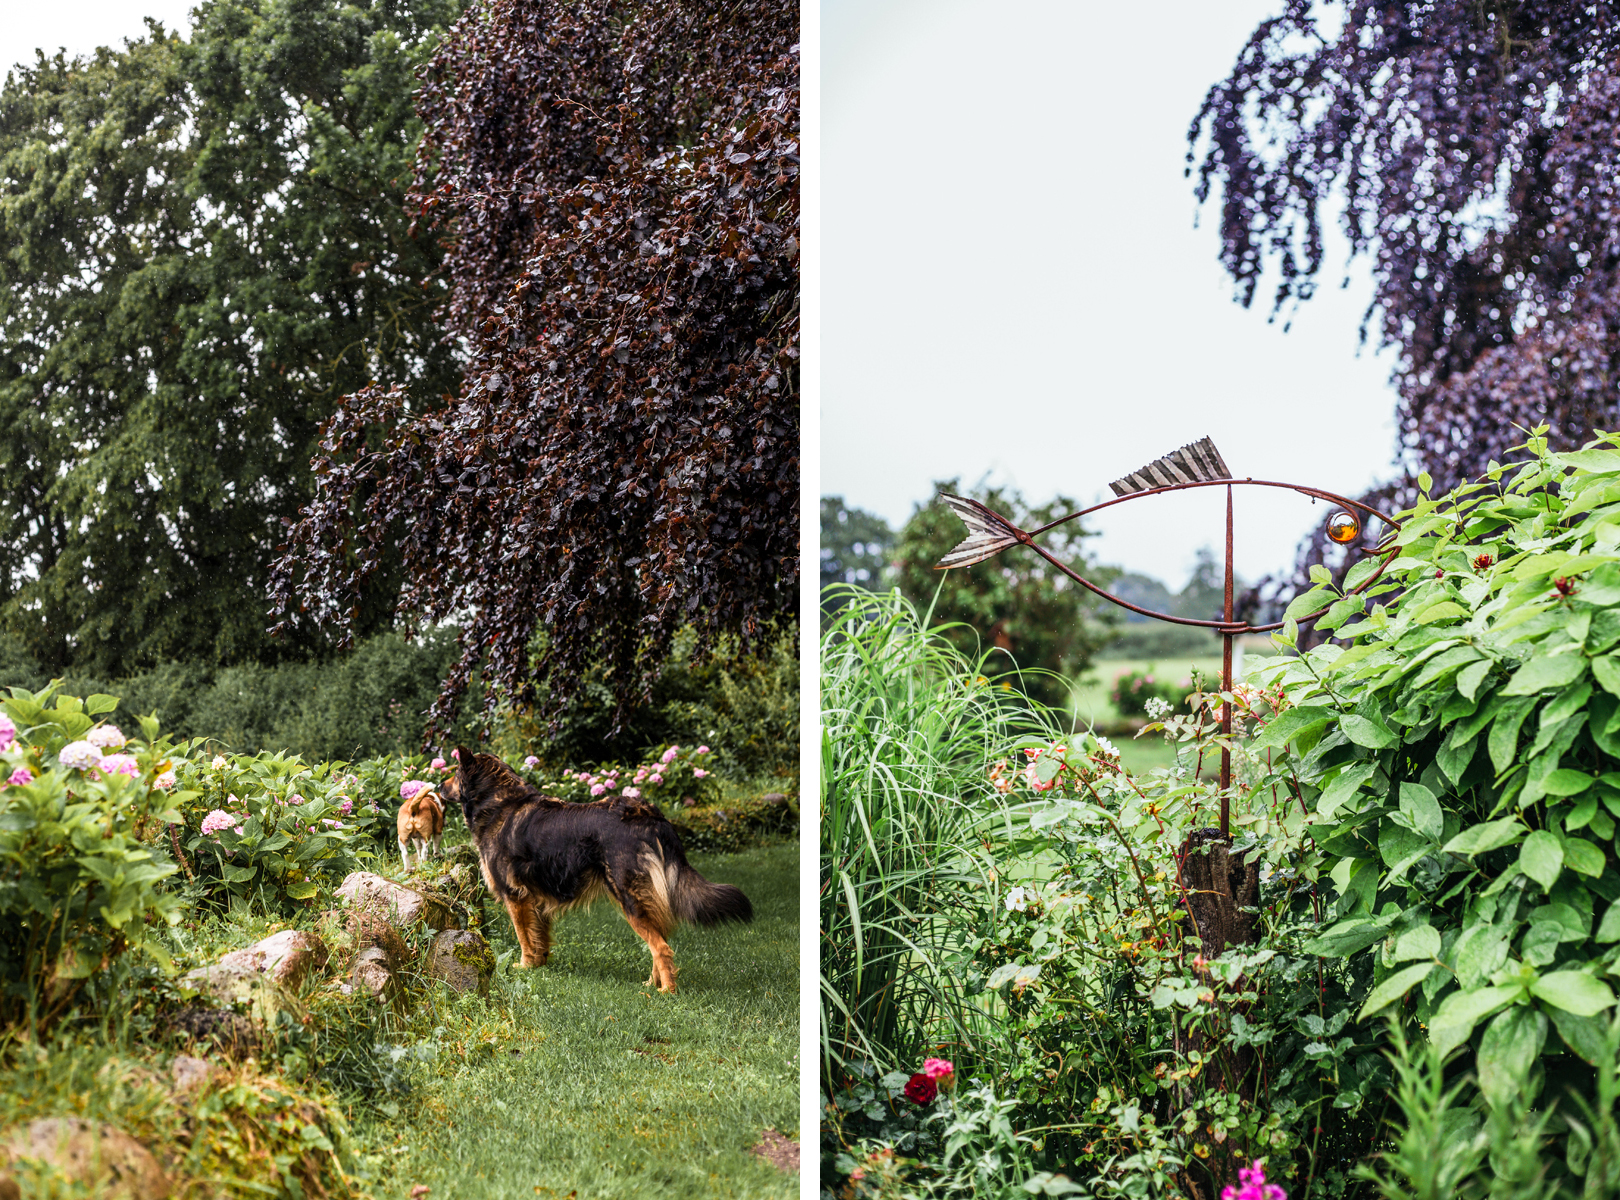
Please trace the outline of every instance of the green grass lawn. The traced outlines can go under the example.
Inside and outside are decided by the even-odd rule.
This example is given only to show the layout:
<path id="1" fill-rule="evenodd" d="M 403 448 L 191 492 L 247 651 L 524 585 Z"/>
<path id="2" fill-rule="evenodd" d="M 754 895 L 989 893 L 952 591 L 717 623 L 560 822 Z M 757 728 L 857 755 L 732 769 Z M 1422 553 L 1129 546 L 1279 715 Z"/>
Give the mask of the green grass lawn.
<path id="1" fill-rule="evenodd" d="M 533 971 L 500 970 L 488 1001 L 446 1002 L 437 1019 L 437 1057 L 425 1067 L 418 1114 L 396 1148 L 393 1195 L 426 1184 L 434 1200 L 535 1197 L 786 1197 L 798 1195 L 799 1179 L 748 1153 L 767 1127 L 798 1137 L 798 845 L 795 841 L 730 855 L 693 855 L 693 864 L 711 880 L 738 884 L 755 904 L 752 925 L 681 929 L 672 941 L 679 973 L 679 994 L 664 996 L 641 986 L 649 971 L 649 954 L 610 902 L 559 920 L 550 965 Z M 499 956 L 516 949 L 510 925 L 492 902 L 486 932 Z"/>

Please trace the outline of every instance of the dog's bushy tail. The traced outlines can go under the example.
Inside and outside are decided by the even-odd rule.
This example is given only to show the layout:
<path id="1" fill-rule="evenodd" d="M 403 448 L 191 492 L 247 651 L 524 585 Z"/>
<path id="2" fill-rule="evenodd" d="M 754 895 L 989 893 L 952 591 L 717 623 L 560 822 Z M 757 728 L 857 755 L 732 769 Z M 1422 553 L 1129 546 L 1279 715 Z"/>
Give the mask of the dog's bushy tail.
<path id="1" fill-rule="evenodd" d="M 752 921 L 753 911 L 751 903 L 743 892 L 733 885 L 712 883 L 691 867 L 682 863 L 670 898 L 672 911 L 678 920 L 710 926 L 730 921 L 744 923 Z"/>

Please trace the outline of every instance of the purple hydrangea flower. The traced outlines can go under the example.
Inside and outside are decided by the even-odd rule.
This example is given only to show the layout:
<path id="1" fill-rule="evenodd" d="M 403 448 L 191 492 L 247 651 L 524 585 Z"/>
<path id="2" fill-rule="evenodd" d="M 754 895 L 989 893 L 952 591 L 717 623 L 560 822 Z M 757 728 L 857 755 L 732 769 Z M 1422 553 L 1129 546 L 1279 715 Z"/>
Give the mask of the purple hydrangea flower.
<path id="1" fill-rule="evenodd" d="M 34 777 L 30 769 L 24 765 L 15 769 L 7 780 L 7 786 L 22 786 L 32 782 Z"/>

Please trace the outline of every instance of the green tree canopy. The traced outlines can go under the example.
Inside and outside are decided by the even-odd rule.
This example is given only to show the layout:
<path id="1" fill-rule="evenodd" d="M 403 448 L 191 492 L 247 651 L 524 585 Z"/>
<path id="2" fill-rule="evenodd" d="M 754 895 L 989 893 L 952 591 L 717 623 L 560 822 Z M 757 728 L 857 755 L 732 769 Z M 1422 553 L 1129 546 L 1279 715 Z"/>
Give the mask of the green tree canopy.
<path id="1" fill-rule="evenodd" d="M 820 583 L 823 589 L 835 584 L 847 583 L 871 590 L 882 590 L 891 585 L 890 562 L 897 537 L 883 517 L 848 504 L 842 496 L 823 496 L 821 500 L 820 523 Z"/>
<path id="2" fill-rule="evenodd" d="M 923 609 L 933 604 L 933 622 L 960 622 L 969 627 L 948 631 L 952 642 L 971 655 L 993 646 L 1007 652 L 1020 669 L 1051 672 L 1071 680 L 1083 671 L 1099 648 L 1113 637 L 1117 608 L 1079 587 L 1026 547 L 1014 547 L 971 567 L 938 572 L 933 565 L 966 535 L 961 520 L 942 503 L 920 504 L 900 531 L 896 555 L 901 591 Z M 970 496 L 1005 516 L 1021 529 L 1032 529 L 1077 510 L 1081 505 L 1060 495 L 1044 506 L 1029 506 L 1016 490 L 993 488 L 962 492 L 958 479 L 935 483 L 936 491 Z M 1041 546 L 1099 587 L 1108 585 L 1115 573 L 1112 568 L 1098 568 L 1082 553 L 1082 540 L 1089 535 L 1076 521 L 1042 536 Z M 1025 675 L 1025 691 L 1046 704 L 1067 706 L 1070 687 L 1047 675 Z"/>
<path id="3" fill-rule="evenodd" d="M 88 58 L 44 57 L 12 71 L 0 93 L 0 473 L 0 620 L 45 667 L 120 674 L 172 657 L 232 662 L 267 656 L 265 574 L 283 525 L 309 497 L 317 428 L 343 395 L 373 380 L 414 382 L 429 397 L 458 387 L 457 363 L 430 320 L 445 291 L 435 274 L 442 256 L 429 235 L 410 236 L 403 202 L 421 126 L 413 111 L 414 73 L 461 7 L 455 0 L 208 0 L 197 8 L 189 42 L 150 22 L 147 36 Z M 276 653 L 308 651 L 323 634 L 315 629 Z M 386 624 L 392 597 L 383 597 L 365 625 Z"/>

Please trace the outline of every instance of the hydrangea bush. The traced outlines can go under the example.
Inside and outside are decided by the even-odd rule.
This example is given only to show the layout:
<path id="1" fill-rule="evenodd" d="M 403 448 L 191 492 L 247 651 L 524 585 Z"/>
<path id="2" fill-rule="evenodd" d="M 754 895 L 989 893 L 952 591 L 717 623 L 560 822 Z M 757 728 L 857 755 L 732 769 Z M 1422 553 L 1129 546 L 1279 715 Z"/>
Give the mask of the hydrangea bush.
<path id="1" fill-rule="evenodd" d="M 296 756 L 261 753 L 254 755 L 209 754 L 199 743 L 193 756 L 179 760 L 178 778 L 188 795 L 180 810 L 192 877 L 205 894 L 219 902 L 238 896 L 277 910 L 314 899 L 323 888 L 329 891 L 348 873 L 367 865 L 396 840 L 395 815 L 399 801 L 399 778 L 420 768 L 412 760 L 386 759 L 352 765 L 343 762 L 308 765 Z"/>
<path id="2" fill-rule="evenodd" d="M 58 694 L 55 684 L 37 694 L 14 687 L 0 703 L 0 915 L 0 1027 L 26 1023 L 38 1031 L 68 1013 L 91 977 L 109 973 L 127 951 L 141 950 L 163 963 L 168 959 L 152 927 L 178 919 L 179 899 L 162 885 L 177 870 L 164 848 L 166 828 L 193 797 L 176 785 L 171 748 L 154 719 L 142 719 L 140 738 L 127 738 L 118 728 L 97 720 L 117 707 L 115 698 L 96 694 L 86 699 Z"/>

